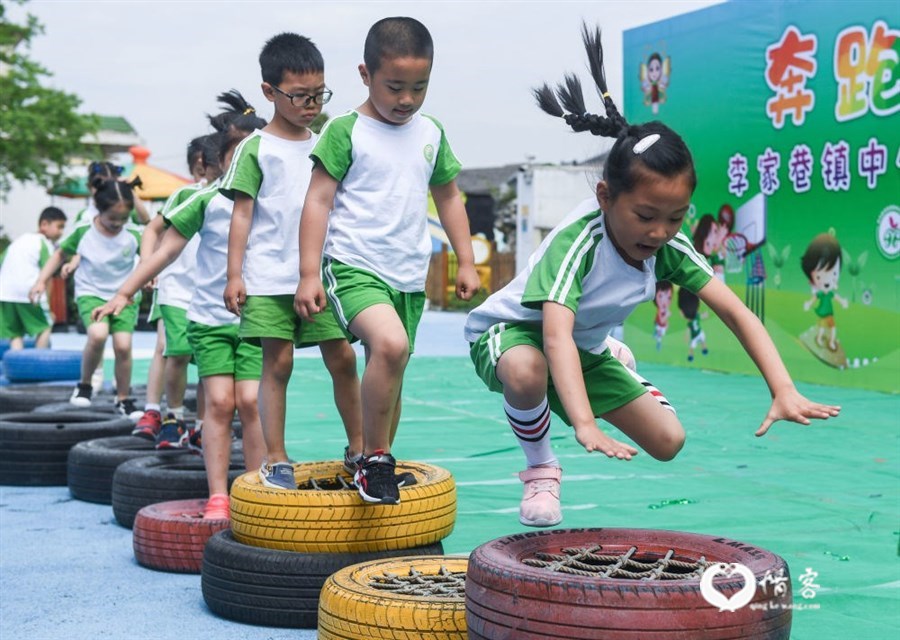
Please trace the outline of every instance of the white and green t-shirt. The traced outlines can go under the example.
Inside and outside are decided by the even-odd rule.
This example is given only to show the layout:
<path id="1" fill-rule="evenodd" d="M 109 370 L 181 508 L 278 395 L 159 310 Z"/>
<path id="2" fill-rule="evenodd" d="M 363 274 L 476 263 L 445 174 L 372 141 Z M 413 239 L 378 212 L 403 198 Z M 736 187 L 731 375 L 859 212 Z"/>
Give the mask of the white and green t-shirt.
<path id="1" fill-rule="evenodd" d="M 127 224 L 113 237 L 106 236 L 97 229 L 97 218 L 78 227 L 59 245 L 63 252 L 69 255 L 79 254 L 82 259 L 74 277 L 76 298 L 87 295 L 96 296 L 106 300 L 110 299 L 124 282 L 133 269 L 139 256 L 140 232 L 138 228 Z"/>
<path id="2" fill-rule="evenodd" d="M 223 296 L 227 281 L 227 262 L 228 240 L 233 203 L 219 192 L 220 183 L 216 181 L 197 191 L 181 204 L 166 213 L 166 221 L 185 237 L 192 240 L 195 236 L 200 238 L 196 254 L 196 266 L 194 274 L 194 288 L 187 314 L 189 320 L 208 326 L 221 326 L 239 324 L 239 318 L 228 311 L 224 304 Z"/>
<path id="3" fill-rule="evenodd" d="M 183 309 L 188 309 L 194 292 L 194 278 L 196 267 L 196 255 L 200 240 L 199 236 L 194 236 L 173 263 L 160 272 L 157 281 L 157 302 L 161 305 L 173 306 Z M 205 186 L 205 183 L 195 183 L 181 188 L 171 195 L 161 210 L 159 215 L 165 215 Z"/>
<path id="4" fill-rule="evenodd" d="M 312 154 L 313 158 L 340 184 L 336 193 L 323 255 L 374 273 L 395 289 L 405 292 L 423 292 L 431 253 L 431 242 L 427 228 L 427 198 L 429 186 L 446 184 L 455 178 L 461 166 L 452 152 L 440 123 L 429 116 L 417 113 L 404 125 L 387 124 L 354 111 L 328 121 Z"/>
<path id="5" fill-rule="evenodd" d="M 221 192 L 232 200 L 236 191 L 254 198 L 253 216 L 243 266 L 243 277 L 248 295 L 294 295 L 299 281 L 299 229 L 301 212 L 311 176 L 312 164 L 309 155 L 316 143 L 316 136 L 310 132 L 310 139 L 303 141 L 288 140 L 261 130 L 255 130 L 237 148 L 228 171 L 222 180 Z"/>
<path id="6" fill-rule="evenodd" d="M 3 255 L 0 267 L 0 301 L 5 302 L 29 303 L 29 290 L 35 283 L 40 273 L 41 268 L 45 265 L 54 249 L 52 244 L 42 233 L 24 233 L 9 245 Z"/>
<path id="7" fill-rule="evenodd" d="M 473 342 L 493 325 L 503 322 L 542 324 L 542 303 L 550 301 L 565 305 L 575 313 L 573 337 L 578 349 L 598 354 L 606 350 L 606 339 L 611 329 L 623 322 L 638 304 L 654 299 L 657 280 L 668 280 L 695 293 L 711 279 L 713 271 L 703 256 L 695 250 L 689 238 L 680 232 L 653 256 L 643 262 L 643 269 L 638 270 L 626 263 L 610 240 L 605 228 L 605 218 L 595 199 L 589 199 L 573 211 L 544 239 L 523 270 L 511 282 L 469 313 L 464 330 L 466 340 Z"/>

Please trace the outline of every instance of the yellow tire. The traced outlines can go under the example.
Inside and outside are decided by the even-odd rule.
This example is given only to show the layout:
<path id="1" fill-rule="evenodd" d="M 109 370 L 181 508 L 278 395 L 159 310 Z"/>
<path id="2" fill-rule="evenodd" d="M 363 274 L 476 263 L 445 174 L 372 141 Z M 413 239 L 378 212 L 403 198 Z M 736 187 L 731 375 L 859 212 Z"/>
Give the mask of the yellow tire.
<path id="1" fill-rule="evenodd" d="M 327 579 L 320 594 L 318 618 L 318 640 L 465 640 L 467 636 L 463 587 L 468 559 L 464 557 L 436 556 L 421 556 L 377 560 L 350 566 L 335 573 Z M 373 583 L 400 583 L 420 593 L 409 594 L 378 588 Z M 420 575 L 417 579 L 404 580 L 411 575 L 411 569 Z M 447 591 L 441 596 L 434 593 L 436 587 Z M 390 576 L 395 576 L 400 580 L 391 580 Z"/>
<path id="2" fill-rule="evenodd" d="M 347 486 L 351 481 L 339 461 L 295 463 L 294 472 L 298 491 L 277 490 L 263 486 L 256 472 L 248 472 L 236 479 L 231 490 L 231 526 L 234 538 L 245 545 L 308 553 L 353 553 L 397 550 L 433 544 L 448 536 L 454 527 L 456 511 L 456 491 L 454 479 L 446 469 L 418 462 L 397 462 L 397 473 L 410 472 L 416 477 L 416 485 L 401 487 L 399 505 L 374 505 L 363 502 L 355 489 Z"/>

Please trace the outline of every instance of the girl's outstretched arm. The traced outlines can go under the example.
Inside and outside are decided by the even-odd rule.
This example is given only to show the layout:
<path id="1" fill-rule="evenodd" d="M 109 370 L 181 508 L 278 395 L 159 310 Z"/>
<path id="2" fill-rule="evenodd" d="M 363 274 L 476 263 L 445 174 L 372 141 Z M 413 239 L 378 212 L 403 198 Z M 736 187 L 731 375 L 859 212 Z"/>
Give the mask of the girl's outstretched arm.
<path id="1" fill-rule="evenodd" d="M 772 394 L 772 403 L 766 416 L 755 435 L 763 436 L 775 421 L 784 419 L 806 425 L 810 424 L 810 418 L 823 419 L 838 416 L 841 407 L 812 402 L 798 392 L 774 344 L 761 322 L 737 297 L 726 285 L 716 278 L 712 278 L 698 293 L 699 297 L 711 308 L 736 336 L 763 376 Z"/>

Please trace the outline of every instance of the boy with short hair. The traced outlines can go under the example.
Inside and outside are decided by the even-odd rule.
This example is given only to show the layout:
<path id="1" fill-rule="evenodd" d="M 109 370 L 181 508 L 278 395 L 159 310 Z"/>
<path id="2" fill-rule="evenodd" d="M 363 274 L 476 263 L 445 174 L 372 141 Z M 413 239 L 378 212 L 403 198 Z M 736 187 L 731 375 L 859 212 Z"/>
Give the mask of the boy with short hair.
<path id="1" fill-rule="evenodd" d="M 325 307 L 326 292 L 320 274 L 324 244 L 324 270 L 328 300 L 339 322 L 366 345 L 367 362 L 362 382 L 364 457 L 354 477 L 362 500 L 374 503 L 399 504 L 399 491 L 391 443 L 399 420 L 402 379 L 425 303 L 424 288 L 431 251 L 426 216 L 429 188 L 459 263 L 456 292 L 461 299 L 470 299 L 480 285 L 474 262 L 467 216 L 455 180 L 461 166 L 448 145 L 441 125 L 432 117 L 419 114 L 428 87 L 433 59 L 433 43 L 427 28 L 415 19 L 402 17 L 381 19 L 369 31 L 359 72 L 370 93 L 361 107 L 329 122 L 312 154 L 315 166 L 301 217 L 300 242 L 300 282 L 294 303 L 300 316 L 307 320 Z"/>
<path id="2" fill-rule="evenodd" d="M 28 335 L 36 337 L 35 346 L 39 348 L 49 347 L 51 326 L 40 303 L 32 303 L 29 298 L 30 288 L 55 249 L 55 243 L 62 237 L 67 217 L 63 211 L 55 207 L 47 207 L 40 213 L 37 233 L 25 233 L 10 244 L 1 258 L 0 273 L 0 338 L 10 339 L 10 349 L 16 350 L 24 347 L 24 336 Z"/>
<path id="3" fill-rule="evenodd" d="M 261 345 L 263 353 L 262 377 L 259 388 L 259 410 L 268 457 L 259 470 L 262 483 L 272 488 L 297 489 L 284 443 L 286 388 L 293 370 L 293 348 L 318 344 L 325 364 L 332 377 L 336 404 L 350 442 L 345 451 L 345 461 L 362 452 L 361 417 L 356 355 L 331 313 L 318 316 L 315 323 L 301 321 L 292 307 L 299 274 L 298 236 L 301 210 L 313 165 L 309 157 L 317 138 L 309 127 L 331 95 L 324 82 L 324 63 L 320 52 L 309 39 L 294 33 L 282 33 L 268 40 L 259 57 L 262 76 L 262 93 L 274 105 L 274 114 L 269 124 L 240 143 L 220 191 L 234 201 L 228 248 L 228 280 L 224 295 L 226 307 L 241 318 L 240 335 L 243 340 Z"/>

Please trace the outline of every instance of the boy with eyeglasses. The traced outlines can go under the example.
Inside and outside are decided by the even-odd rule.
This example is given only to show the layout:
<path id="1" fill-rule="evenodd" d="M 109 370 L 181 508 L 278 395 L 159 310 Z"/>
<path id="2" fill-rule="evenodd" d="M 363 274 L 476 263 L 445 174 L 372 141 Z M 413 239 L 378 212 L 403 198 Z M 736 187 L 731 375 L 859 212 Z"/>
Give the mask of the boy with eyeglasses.
<path id="1" fill-rule="evenodd" d="M 317 139 L 309 127 L 331 95 L 324 82 L 324 63 L 320 51 L 308 38 L 292 33 L 282 33 L 268 40 L 259 56 L 263 95 L 274 105 L 274 114 L 268 125 L 247 137 L 237 149 L 229 169 L 222 182 L 221 193 L 234 201 L 228 244 L 227 284 L 224 293 L 225 306 L 240 317 L 240 339 L 262 346 L 263 356 L 258 402 L 267 455 L 259 473 L 264 486 L 283 489 L 297 489 L 284 443 L 286 390 L 293 368 L 294 347 L 318 345 L 333 382 L 334 398 L 349 440 L 344 456 L 362 452 L 362 424 L 356 354 L 330 311 L 317 315 L 314 322 L 303 322 L 294 311 L 293 302 L 299 279 L 299 254 L 298 239 L 301 211 L 312 171 L 311 153 Z"/>

